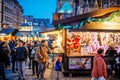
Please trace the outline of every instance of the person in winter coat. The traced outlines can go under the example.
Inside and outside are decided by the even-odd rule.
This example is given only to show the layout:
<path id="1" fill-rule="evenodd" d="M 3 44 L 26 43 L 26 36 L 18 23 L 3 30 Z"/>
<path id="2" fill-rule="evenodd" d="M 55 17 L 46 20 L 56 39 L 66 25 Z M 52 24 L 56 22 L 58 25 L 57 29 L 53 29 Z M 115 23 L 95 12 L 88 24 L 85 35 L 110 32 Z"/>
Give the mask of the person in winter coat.
<path id="1" fill-rule="evenodd" d="M 17 47 L 16 51 L 16 55 L 18 66 L 18 70 L 19 80 L 21 80 L 21 79 L 21 75 L 23 79 L 22 80 L 25 80 L 25 61 L 27 58 L 27 51 L 25 47 L 23 46 L 24 44 L 25 43 L 21 40 L 19 40 L 19 47 Z"/>
<path id="2" fill-rule="evenodd" d="M 34 76 L 37 72 L 38 68 L 38 63 L 36 51 L 38 45 L 36 44 L 35 44 L 33 49 L 32 50 L 31 54 L 32 64 L 32 70 Z"/>
<path id="3" fill-rule="evenodd" d="M 37 47 L 36 52 L 38 59 L 38 68 L 37 77 L 38 79 L 40 74 L 41 78 L 42 79 L 44 80 L 44 75 L 46 68 L 46 66 L 48 62 L 48 53 L 50 52 L 48 47 L 48 43 L 47 40 L 42 40 L 41 45 Z"/>
<path id="4" fill-rule="evenodd" d="M 18 43 L 16 43 L 14 48 L 11 50 L 12 62 L 12 72 L 15 73 L 15 64 L 17 63 L 16 52 L 17 47 L 19 46 Z M 17 67 L 16 68 L 17 70 Z"/>
<path id="5" fill-rule="evenodd" d="M 0 80 L 6 80 L 5 69 L 5 64 L 8 57 L 8 55 L 6 53 L 6 49 L 3 49 L 6 47 L 3 47 L 7 44 L 5 42 L 1 42 L 0 45 L 0 77 L 2 77 L 2 79 Z"/>
<path id="6" fill-rule="evenodd" d="M 29 56 L 29 69 L 31 69 L 31 66 L 32 60 L 30 56 L 33 48 L 33 42 L 31 42 L 28 47 L 29 53 L 28 58 Z"/>
<path id="7" fill-rule="evenodd" d="M 5 62 L 5 68 L 7 69 L 8 66 L 10 66 L 10 53 L 11 51 L 9 47 L 8 43 L 4 42 L 3 41 L 4 45 L 2 45 L 3 50 L 4 49 L 6 55 L 7 53 L 7 58 Z"/>
<path id="8" fill-rule="evenodd" d="M 93 65 L 92 74 L 91 72 L 92 79 L 90 80 L 98 80 L 98 78 L 104 78 L 101 80 L 105 80 L 106 77 L 107 79 L 107 73 L 106 62 L 105 64 L 103 53 L 104 55 L 104 50 L 101 48 L 99 48 L 97 52 L 98 54 L 95 55 Z"/>
<path id="9" fill-rule="evenodd" d="M 54 68 L 57 74 L 56 79 L 57 80 L 59 80 L 59 74 L 61 73 L 59 73 L 62 69 L 62 58 L 61 57 L 57 57 L 56 63 L 55 64 L 55 68 Z"/>
<path id="10" fill-rule="evenodd" d="M 114 75 L 115 71 L 115 67 L 116 61 L 115 60 L 117 56 L 117 52 L 114 47 L 110 45 L 107 51 L 106 50 L 106 55 L 108 58 L 108 64 L 110 64 L 110 69 L 109 78 L 113 77 L 112 76 L 113 73 Z"/>

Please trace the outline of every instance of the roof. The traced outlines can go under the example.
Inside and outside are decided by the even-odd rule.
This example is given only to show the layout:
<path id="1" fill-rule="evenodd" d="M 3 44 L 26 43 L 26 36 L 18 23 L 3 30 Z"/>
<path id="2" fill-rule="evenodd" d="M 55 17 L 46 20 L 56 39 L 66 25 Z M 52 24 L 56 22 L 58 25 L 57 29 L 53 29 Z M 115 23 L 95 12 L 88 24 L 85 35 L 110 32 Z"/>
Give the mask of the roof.
<path id="1" fill-rule="evenodd" d="M 25 37 L 29 35 L 30 33 L 30 31 L 26 32 L 22 31 L 20 31 L 16 33 L 16 36 Z"/>
<path id="2" fill-rule="evenodd" d="M 29 33 L 28 36 L 29 37 L 42 37 L 41 33 L 37 32 L 34 31 L 34 32 Z"/>
<path id="3" fill-rule="evenodd" d="M 5 28 L 7 29 L 2 29 L 0 32 L 0 34 L 4 34 L 9 35 L 11 33 L 13 35 L 15 35 L 16 34 L 18 30 L 13 28 Z"/>
<path id="4" fill-rule="evenodd" d="M 58 12 L 59 13 L 68 13 L 68 14 L 73 12 L 73 8 L 72 7 L 68 1 L 67 0 Z"/>
<path id="5" fill-rule="evenodd" d="M 32 26 L 27 23 L 23 23 L 19 26 Z"/>
<path id="6" fill-rule="evenodd" d="M 80 22 L 82 20 L 86 18 L 93 17 L 93 18 L 98 17 L 100 17 L 113 12 L 120 10 L 120 6 L 115 6 L 117 7 L 113 7 L 102 9 L 88 13 L 83 14 L 75 16 L 69 17 L 64 19 L 56 20 L 54 21 L 54 25 L 65 24 L 71 24 L 76 22 Z"/>

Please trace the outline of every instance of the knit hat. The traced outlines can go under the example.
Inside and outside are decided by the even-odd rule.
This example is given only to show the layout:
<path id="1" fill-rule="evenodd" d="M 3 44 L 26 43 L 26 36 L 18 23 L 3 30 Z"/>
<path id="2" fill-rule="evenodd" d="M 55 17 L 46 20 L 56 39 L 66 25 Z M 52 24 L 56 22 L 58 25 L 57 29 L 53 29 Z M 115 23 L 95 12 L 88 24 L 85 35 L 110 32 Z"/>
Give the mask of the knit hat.
<path id="1" fill-rule="evenodd" d="M 61 57 L 57 57 L 57 61 L 61 61 L 63 59 Z"/>

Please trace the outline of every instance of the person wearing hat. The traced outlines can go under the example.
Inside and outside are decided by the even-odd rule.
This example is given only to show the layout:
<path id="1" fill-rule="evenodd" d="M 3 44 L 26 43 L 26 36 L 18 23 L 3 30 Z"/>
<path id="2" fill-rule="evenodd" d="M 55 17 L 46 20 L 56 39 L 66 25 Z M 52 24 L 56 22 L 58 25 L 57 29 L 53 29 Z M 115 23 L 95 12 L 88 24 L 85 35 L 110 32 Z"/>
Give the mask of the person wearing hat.
<path id="1" fill-rule="evenodd" d="M 57 59 L 55 63 L 55 68 L 54 68 L 57 74 L 56 79 L 57 80 L 59 80 L 59 73 L 60 75 L 59 71 L 60 72 L 62 68 L 62 61 L 61 63 L 62 59 L 61 57 L 57 57 Z"/>

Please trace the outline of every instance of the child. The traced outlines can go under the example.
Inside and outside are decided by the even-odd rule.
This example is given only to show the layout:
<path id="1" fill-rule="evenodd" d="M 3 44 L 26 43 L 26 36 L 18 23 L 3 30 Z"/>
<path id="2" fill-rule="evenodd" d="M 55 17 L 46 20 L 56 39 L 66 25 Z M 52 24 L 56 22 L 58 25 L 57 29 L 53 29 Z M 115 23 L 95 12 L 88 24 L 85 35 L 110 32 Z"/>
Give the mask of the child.
<path id="1" fill-rule="evenodd" d="M 55 63 L 55 70 L 57 74 L 56 80 L 59 80 L 59 75 L 62 68 L 62 61 L 61 63 L 62 59 L 61 57 L 57 57 L 57 61 Z"/>

